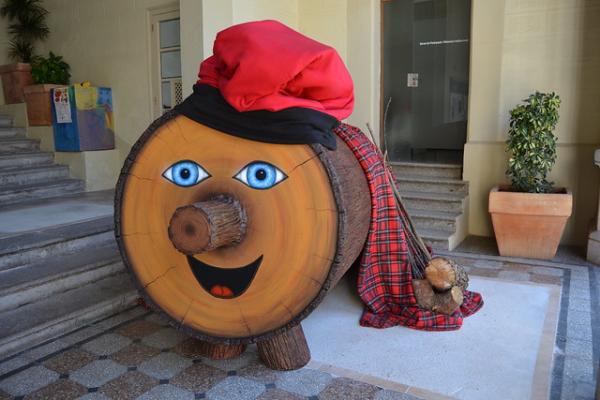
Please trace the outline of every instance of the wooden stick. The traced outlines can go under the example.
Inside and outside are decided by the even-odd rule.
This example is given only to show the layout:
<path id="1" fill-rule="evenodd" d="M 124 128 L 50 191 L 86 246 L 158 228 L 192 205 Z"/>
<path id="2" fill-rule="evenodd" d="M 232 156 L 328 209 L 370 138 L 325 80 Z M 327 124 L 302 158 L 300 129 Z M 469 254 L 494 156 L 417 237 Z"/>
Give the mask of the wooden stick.
<path id="1" fill-rule="evenodd" d="M 271 338 L 257 343 L 258 351 L 261 360 L 270 368 L 276 370 L 283 370 L 285 371 L 299 369 L 306 365 L 310 360 L 310 352 L 301 325 L 299 324 L 287 331 Z"/>

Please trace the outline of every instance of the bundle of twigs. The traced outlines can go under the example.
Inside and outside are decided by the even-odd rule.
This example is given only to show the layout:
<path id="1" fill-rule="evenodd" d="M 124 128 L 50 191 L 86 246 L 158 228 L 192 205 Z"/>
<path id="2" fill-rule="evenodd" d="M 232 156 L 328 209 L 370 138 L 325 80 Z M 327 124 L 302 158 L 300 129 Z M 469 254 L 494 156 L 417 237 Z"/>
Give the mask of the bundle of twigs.
<path id="1" fill-rule="evenodd" d="M 400 194 L 396 184 L 396 181 L 388 160 L 386 151 L 383 157 L 386 171 L 386 176 L 393 190 L 401 221 L 402 227 L 406 235 L 408 250 L 409 261 L 412 271 L 413 279 L 423 279 L 425 270 L 431 259 L 431 255 L 426 245 L 418 234 L 410 217 L 405 208 Z M 373 142 L 375 142 L 372 130 L 369 124 L 367 124 L 368 131 Z"/>

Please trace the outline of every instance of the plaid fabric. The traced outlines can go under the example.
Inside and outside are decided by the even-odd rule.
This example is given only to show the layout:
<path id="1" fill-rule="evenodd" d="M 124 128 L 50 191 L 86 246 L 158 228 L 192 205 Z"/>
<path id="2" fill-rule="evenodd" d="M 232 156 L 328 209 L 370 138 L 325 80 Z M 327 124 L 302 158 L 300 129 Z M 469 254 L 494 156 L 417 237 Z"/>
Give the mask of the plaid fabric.
<path id="1" fill-rule="evenodd" d="M 417 304 L 413 291 L 411 270 L 408 260 L 408 250 L 405 234 L 392 188 L 387 177 L 383 157 L 379 149 L 357 128 L 346 124 L 342 124 L 333 131 L 346 143 L 356 156 L 366 175 L 371 195 L 372 211 L 371 223 L 365 247 L 362 254 L 358 282 L 358 292 L 366 306 L 360 321 L 360 325 L 381 328 L 385 328 L 397 325 L 402 325 L 415 329 L 437 331 L 460 329 L 464 318 L 478 311 L 484 305 L 480 294 L 468 291 L 464 292 L 464 301 L 461 307 L 451 315 L 441 314 L 420 308 Z"/>

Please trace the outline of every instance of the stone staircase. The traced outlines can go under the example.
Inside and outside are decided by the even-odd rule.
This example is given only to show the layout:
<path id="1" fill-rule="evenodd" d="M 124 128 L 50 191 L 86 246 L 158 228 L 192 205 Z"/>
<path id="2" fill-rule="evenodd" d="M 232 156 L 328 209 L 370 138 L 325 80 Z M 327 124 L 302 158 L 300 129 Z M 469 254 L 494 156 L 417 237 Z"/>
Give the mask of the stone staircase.
<path id="1" fill-rule="evenodd" d="M 54 164 L 54 154 L 40 151 L 38 141 L 25 138 L 25 129 L 12 127 L 12 119 L 0 115 L 0 359 L 1 359 L 134 305 L 137 294 L 121 261 L 113 235 L 113 191 L 84 193 L 84 182 L 70 178 L 68 167 Z"/>
<path id="2" fill-rule="evenodd" d="M 80 192 L 84 190 L 84 182 L 70 178 L 68 167 L 54 164 L 54 158 L 52 153 L 39 151 L 39 140 L 25 138 L 25 128 L 13 127 L 12 120 L 9 116 L 0 115 L 0 207 L 25 201 L 60 196 L 67 194 Z"/>
<path id="3" fill-rule="evenodd" d="M 466 237 L 467 233 L 468 182 L 462 181 L 462 165 L 402 162 L 394 162 L 392 166 L 404 204 L 420 236 L 435 249 L 452 250 Z"/>

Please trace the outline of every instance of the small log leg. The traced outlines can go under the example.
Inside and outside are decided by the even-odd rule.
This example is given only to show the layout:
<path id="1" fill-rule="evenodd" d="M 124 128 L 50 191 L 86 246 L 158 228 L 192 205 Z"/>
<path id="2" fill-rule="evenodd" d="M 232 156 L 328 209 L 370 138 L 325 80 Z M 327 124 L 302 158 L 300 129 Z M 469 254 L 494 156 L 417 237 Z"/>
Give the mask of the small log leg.
<path id="1" fill-rule="evenodd" d="M 306 365 L 310 360 L 310 352 L 301 325 L 299 324 L 285 332 L 263 341 L 257 343 L 259 356 L 266 366 L 272 369 L 286 371 L 299 369 Z"/>
<path id="2" fill-rule="evenodd" d="M 215 344 L 200 340 L 198 340 L 198 344 L 197 348 L 199 353 L 203 356 L 214 360 L 231 359 L 240 356 L 246 349 L 247 345 L 235 345 L 219 344 Z"/>

